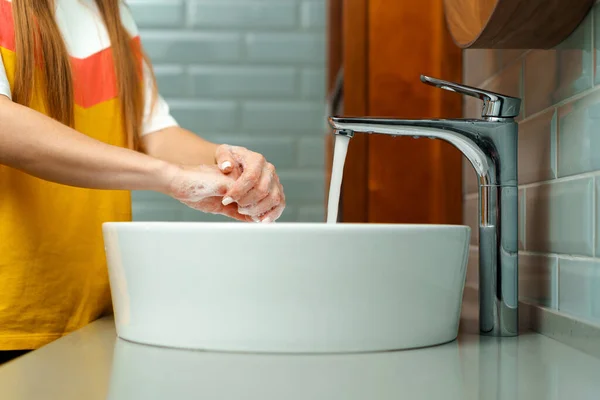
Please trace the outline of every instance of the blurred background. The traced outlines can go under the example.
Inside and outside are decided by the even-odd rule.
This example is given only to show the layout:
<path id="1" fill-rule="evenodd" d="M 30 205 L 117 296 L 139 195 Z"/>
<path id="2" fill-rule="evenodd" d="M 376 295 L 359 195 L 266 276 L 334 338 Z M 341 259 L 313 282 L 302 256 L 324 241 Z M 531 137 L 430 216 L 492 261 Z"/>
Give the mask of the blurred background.
<path id="1" fill-rule="evenodd" d="M 261 153 L 276 166 L 285 189 L 288 205 L 280 221 L 322 221 L 324 217 L 325 116 L 326 78 L 326 0 L 127 0 L 140 29 L 143 44 L 154 64 L 161 94 L 166 98 L 174 116 L 182 126 L 212 141 L 240 145 Z M 133 196 L 134 221 L 225 221 L 223 217 L 205 214 L 192 210 L 165 196 L 149 192 L 135 192 Z"/>

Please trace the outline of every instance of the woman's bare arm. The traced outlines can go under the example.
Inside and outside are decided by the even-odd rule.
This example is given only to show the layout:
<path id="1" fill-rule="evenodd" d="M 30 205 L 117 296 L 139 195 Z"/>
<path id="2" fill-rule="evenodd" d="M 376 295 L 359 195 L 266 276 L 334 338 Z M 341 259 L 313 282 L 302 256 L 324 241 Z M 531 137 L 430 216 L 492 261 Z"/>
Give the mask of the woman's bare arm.
<path id="1" fill-rule="evenodd" d="M 193 133 L 183 128 L 175 126 L 163 129 L 143 136 L 142 141 L 146 153 L 154 157 L 170 162 L 185 165 L 196 165 L 200 164 L 209 165 L 216 165 L 215 155 L 218 145 L 208 141 Z"/>
<path id="2" fill-rule="evenodd" d="M 0 163 L 15 168 L 42 179 L 62 184 L 79 187 L 100 189 L 151 190 L 169 194 L 171 182 L 180 169 L 172 164 L 131 150 L 109 145 L 86 136 L 42 114 L 13 102 L 5 96 L 0 95 Z"/>

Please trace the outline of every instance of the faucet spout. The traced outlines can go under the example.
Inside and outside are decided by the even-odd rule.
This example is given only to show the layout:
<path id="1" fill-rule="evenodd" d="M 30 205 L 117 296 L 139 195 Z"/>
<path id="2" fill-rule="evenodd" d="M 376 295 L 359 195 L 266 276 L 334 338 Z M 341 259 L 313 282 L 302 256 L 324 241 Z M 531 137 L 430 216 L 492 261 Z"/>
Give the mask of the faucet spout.
<path id="1" fill-rule="evenodd" d="M 350 118 L 330 117 L 329 122 L 335 133 L 352 137 L 355 133 L 370 134 L 381 134 L 395 136 L 429 137 L 446 141 L 458 148 L 474 167 L 479 180 L 479 263 L 480 333 L 484 335 L 509 337 L 518 335 L 518 197 L 517 164 L 517 136 L 518 126 L 512 118 L 488 118 L 479 120 L 455 119 L 409 120 L 377 118 Z"/>
<path id="2" fill-rule="evenodd" d="M 487 140 L 480 137 L 476 131 L 477 120 L 473 121 L 472 129 L 462 120 L 408 120 L 373 118 L 343 118 L 331 117 L 329 120 L 330 124 L 335 130 L 337 134 L 353 137 L 355 133 L 374 134 L 382 134 L 394 136 L 409 136 L 415 138 L 425 137 L 439 139 L 450 143 L 460 150 L 463 155 L 469 160 L 477 175 L 481 185 L 496 185 L 499 178 L 496 173 L 493 154 L 488 154 L 481 149 L 486 146 L 483 142 Z"/>

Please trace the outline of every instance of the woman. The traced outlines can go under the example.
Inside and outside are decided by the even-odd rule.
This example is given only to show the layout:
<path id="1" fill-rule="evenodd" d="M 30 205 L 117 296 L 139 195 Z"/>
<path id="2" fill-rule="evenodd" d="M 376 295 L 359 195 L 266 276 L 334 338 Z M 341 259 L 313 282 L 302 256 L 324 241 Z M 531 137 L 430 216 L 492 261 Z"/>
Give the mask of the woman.
<path id="1" fill-rule="evenodd" d="M 143 54 L 136 26 L 126 6 L 119 0 L 0 0 L 0 184 L 0 362 L 28 350 L 35 349 L 87 324 L 111 310 L 111 306 L 101 230 L 103 221 L 130 221 L 130 190 L 152 190 L 166 194 L 199 211 L 223 214 L 241 221 L 271 222 L 280 217 L 285 204 L 283 190 L 273 167 L 261 155 L 239 147 L 213 144 L 177 126 L 165 102 L 156 91 L 151 65 Z"/>

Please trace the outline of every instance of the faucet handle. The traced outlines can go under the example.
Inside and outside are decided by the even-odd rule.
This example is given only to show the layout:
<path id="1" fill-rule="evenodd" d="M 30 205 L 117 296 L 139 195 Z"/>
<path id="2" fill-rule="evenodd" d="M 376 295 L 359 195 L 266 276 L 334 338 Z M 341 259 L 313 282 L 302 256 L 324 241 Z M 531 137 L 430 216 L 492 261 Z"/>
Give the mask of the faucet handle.
<path id="1" fill-rule="evenodd" d="M 482 118 L 514 118 L 518 116 L 520 112 L 521 103 L 521 99 L 484 90 L 472 87 L 425 76 L 421 74 L 421 81 L 426 84 L 447 90 L 478 98 L 483 100 Z"/>

